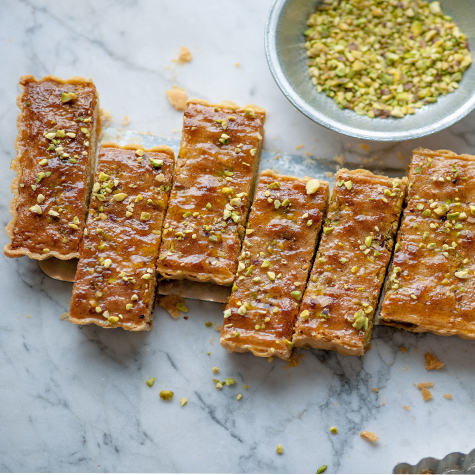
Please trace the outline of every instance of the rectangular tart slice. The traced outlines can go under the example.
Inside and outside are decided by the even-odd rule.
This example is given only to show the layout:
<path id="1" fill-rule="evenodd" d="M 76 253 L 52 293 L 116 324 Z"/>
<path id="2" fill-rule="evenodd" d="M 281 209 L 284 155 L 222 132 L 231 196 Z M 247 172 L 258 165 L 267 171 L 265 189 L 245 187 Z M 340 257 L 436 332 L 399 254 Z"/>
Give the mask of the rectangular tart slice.
<path id="1" fill-rule="evenodd" d="M 332 350 L 349 355 L 363 355 L 371 340 L 375 311 L 393 248 L 394 238 L 398 225 L 408 180 L 375 175 L 368 171 L 340 169 L 336 176 L 336 181 L 316 258 L 296 323 L 293 341 L 295 347 L 308 347 Z"/>
<path id="2" fill-rule="evenodd" d="M 379 323 L 417 332 L 431 332 L 444 336 L 455 335 L 467 339 L 475 339 L 475 156 L 460 155 L 444 150 L 435 151 L 418 149 L 413 152 L 409 175 L 409 192 L 390 273 L 385 298 L 383 302 Z"/>
<path id="3" fill-rule="evenodd" d="M 277 356 L 283 359 L 289 358 L 292 350 L 291 338 L 300 303 L 307 281 L 329 195 L 329 183 L 306 177 L 302 179 L 289 176 L 281 176 L 267 169 L 261 174 L 251 211 L 231 297 L 224 313 L 225 318 L 220 340 L 222 346 L 230 351 L 244 352 L 249 351 L 258 356 Z"/>
<path id="4" fill-rule="evenodd" d="M 80 255 L 73 292 L 69 321 L 76 324 L 95 324 L 108 328 L 119 327 L 134 331 L 150 330 L 152 324 L 156 279 L 156 261 L 158 256 L 163 222 L 168 202 L 174 168 L 174 154 L 172 149 L 164 145 L 144 150 L 138 145 L 119 146 L 111 143 L 103 143 L 100 150 L 99 159 L 84 236 L 80 248 Z"/>
<path id="5" fill-rule="evenodd" d="M 186 279 L 204 282 L 210 281 L 220 285 L 232 285 L 254 184 L 258 168 L 263 138 L 264 110 L 251 104 L 241 109 L 231 103 L 211 104 L 193 99 L 188 101 L 184 115 L 183 134 L 176 169 L 175 178 L 165 223 L 157 270 L 168 279 Z"/>
<path id="6" fill-rule="evenodd" d="M 11 186 L 14 196 L 11 202 L 10 211 L 13 217 L 6 229 L 11 242 L 3 250 L 8 257 L 18 257 L 26 255 L 33 259 L 42 260 L 53 256 L 65 260 L 78 257 L 78 251 L 86 216 L 89 195 L 95 166 L 96 148 L 100 127 L 98 94 L 92 81 L 78 77 L 65 80 L 51 76 L 38 80 L 30 75 L 21 77 L 19 85 L 23 89 L 17 100 L 20 112 L 17 122 L 18 134 L 15 144 L 17 155 L 10 166 L 17 174 Z"/>

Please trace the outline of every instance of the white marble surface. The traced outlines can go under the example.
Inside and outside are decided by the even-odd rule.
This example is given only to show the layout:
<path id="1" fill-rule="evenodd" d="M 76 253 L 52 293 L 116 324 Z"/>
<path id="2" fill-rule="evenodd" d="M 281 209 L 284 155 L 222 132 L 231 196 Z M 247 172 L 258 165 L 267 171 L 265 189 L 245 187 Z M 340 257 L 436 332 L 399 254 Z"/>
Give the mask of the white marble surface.
<path id="1" fill-rule="evenodd" d="M 303 351 L 303 364 L 288 369 L 283 361 L 268 362 L 250 355 L 227 354 L 218 344 L 218 333 L 203 322 L 221 323 L 220 305 L 188 300 L 190 319 L 175 321 L 160 308 L 155 310 L 155 325 L 152 332 L 141 334 L 73 326 L 59 317 L 68 310 L 72 285 L 51 280 L 42 274 L 34 260 L 1 258 L 0 297 L 4 307 L 0 315 L 0 471 L 233 472 L 310 472 L 327 463 L 329 473 L 363 473 L 390 472 L 397 461 L 417 462 L 420 458 L 473 449 L 475 418 L 474 389 L 475 343 L 453 338 L 411 334 L 387 328 L 376 328 L 372 348 L 365 357 L 343 357 L 331 352 Z M 14 155 L 17 83 L 22 74 L 93 77 L 100 92 L 102 106 L 112 112 L 118 128 L 125 114 L 132 120 L 127 129 L 178 137 L 182 116 L 167 103 L 164 91 L 176 83 L 191 95 L 214 101 L 232 99 L 239 103 L 255 102 L 269 110 L 265 148 L 329 158 L 343 153 L 347 161 L 380 156 L 389 167 L 400 168 L 414 146 L 451 149 L 460 153 L 475 153 L 474 113 L 446 131 L 424 139 L 401 144 L 375 144 L 369 152 L 358 147 L 359 141 L 336 135 L 310 122 L 291 106 L 276 87 L 265 63 L 262 29 L 271 0 L 211 1 L 94 0 L 66 1 L 0 0 L 0 149 L 3 172 L 0 176 L 0 209 L 2 226 L 9 221 L 10 182 L 14 174 L 7 168 Z M 429 350 L 447 364 L 442 371 L 428 373 L 424 367 L 424 353 Z M 234 377 L 238 384 L 216 391 L 211 367 L 220 367 L 220 378 Z M 171 61 L 183 44 L 192 49 L 193 62 L 180 66 Z M 433 400 L 424 403 L 419 390 L 412 383 L 434 381 Z M 382 439 L 374 446 L 358 437 L 361 430 L 373 431 Z M 176 396 L 167 403 L 158 398 L 160 389 L 172 389 Z M 158 379 L 151 389 L 144 382 L 153 375 Z M 276 444 L 283 444 L 284 455 L 276 455 Z M 181 396 L 189 400 L 185 407 L 178 405 Z M 328 431 L 333 425 L 339 427 L 337 436 Z M 453 393 L 453 401 L 442 398 L 444 393 Z M 1 234 L 0 245 L 7 243 L 6 234 Z M 407 354 L 398 350 L 404 344 Z"/>

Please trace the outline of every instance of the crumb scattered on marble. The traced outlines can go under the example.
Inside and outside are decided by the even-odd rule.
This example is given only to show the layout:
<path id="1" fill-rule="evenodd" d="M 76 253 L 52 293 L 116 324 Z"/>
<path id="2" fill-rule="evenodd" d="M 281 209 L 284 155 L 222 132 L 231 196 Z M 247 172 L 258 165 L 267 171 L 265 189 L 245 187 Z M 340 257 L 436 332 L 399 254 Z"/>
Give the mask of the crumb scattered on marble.
<path id="1" fill-rule="evenodd" d="M 213 344 L 214 342 L 214 338 L 211 338 L 210 340 L 210 344 Z"/>
<path id="2" fill-rule="evenodd" d="M 367 431 L 363 431 L 359 433 L 361 437 L 372 442 L 375 442 L 380 439 L 376 436 L 375 433 Z"/>
<path id="3" fill-rule="evenodd" d="M 221 332 L 221 331 L 223 327 L 223 325 L 217 325 L 214 327 L 215 331 L 220 332 Z"/>
<path id="4" fill-rule="evenodd" d="M 384 402 L 380 405 L 385 406 L 387 404 Z"/>
<path id="5" fill-rule="evenodd" d="M 187 95 L 184 89 L 178 87 L 174 85 L 173 89 L 165 91 L 170 104 L 177 110 L 182 111 L 186 108 Z"/>
<path id="6" fill-rule="evenodd" d="M 433 382 L 427 382 L 425 383 L 418 383 L 417 386 L 419 389 L 428 388 L 434 387 L 433 386 Z"/>
<path id="7" fill-rule="evenodd" d="M 334 161 L 342 165 L 345 163 L 344 154 L 340 154 L 333 157 L 333 161 Z"/>
<path id="8" fill-rule="evenodd" d="M 435 369 L 440 370 L 446 365 L 429 352 L 425 354 L 426 366 L 425 364 L 426 370 L 431 370 Z"/>
<path id="9" fill-rule="evenodd" d="M 333 177 L 334 175 L 334 173 L 332 172 L 324 172 L 325 177 Z"/>
<path id="10" fill-rule="evenodd" d="M 364 151 L 369 151 L 371 150 L 371 146 L 368 144 L 364 143 L 360 143 L 359 145 L 358 143 L 359 148 Z"/>
<path id="11" fill-rule="evenodd" d="M 399 160 L 403 161 L 404 159 L 403 154 L 401 152 L 397 152 L 397 153 Z"/>
<path id="12" fill-rule="evenodd" d="M 452 399 L 452 394 L 444 394 L 443 397 L 450 400 Z"/>
<path id="13" fill-rule="evenodd" d="M 235 67 L 239 67 L 240 66 L 240 62 L 236 62 L 234 65 Z"/>
<path id="14" fill-rule="evenodd" d="M 248 389 L 248 385 L 244 385 L 243 387 L 246 391 Z"/>
<path id="15" fill-rule="evenodd" d="M 108 110 L 100 109 L 99 114 L 100 112 L 100 118 L 101 126 L 102 128 L 106 128 L 110 126 L 111 125 L 113 121 L 113 117 L 112 113 Z"/>
<path id="16" fill-rule="evenodd" d="M 178 61 L 183 63 L 188 62 L 192 60 L 192 55 L 190 51 L 187 47 L 183 46 L 180 50 L 178 57 Z"/>
<path id="17" fill-rule="evenodd" d="M 282 157 L 281 156 L 280 154 L 276 154 L 274 158 L 274 160 L 278 160 Z"/>
<path id="18" fill-rule="evenodd" d="M 172 131 L 172 133 L 177 133 L 178 131 L 178 129 L 174 128 Z"/>
<path id="19" fill-rule="evenodd" d="M 126 126 L 130 124 L 131 121 L 129 117 L 127 115 L 125 116 L 124 116 L 121 122 L 122 127 L 123 126 Z"/>
<path id="20" fill-rule="evenodd" d="M 430 391 L 426 388 L 422 388 L 422 396 L 424 401 L 427 401 L 433 398 L 431 391 Z"/>
<path id="21" fill-rule="evenodd" d="M 65 312 L 63 313 L 62 314 L 60 318 L 62 319 L 60 320 L 68 320 L 70 316 L 69 312 Z M 30 315 L 27 315 L 27 318 L 30 318 Z"/>
<path id="22" fill-rule="evenodd" d="M 406 411 L 410 411 L 410 407 L 406 405 L 403 405 L 403 407 Z"/>
<path id="23" fill-rule="evenodd" d="M 159 303 L 161 307 L 163 307 L 173 318 L 178 319 L 181 315 L 180 311 L 186 312 L 190 311 L 186 307 L 184 298 L 180 296 L 176 295 L 168 295 L 166 296 L 162 296 Z"/>
<path id="24" fill-rule="evenodd" d="M 305 154 L 303 155 L 310 157 L 311 155 L 311 153 L 307 151 L 303 153 Z"/>
<path id="25" fill-rule="evenodd" d="M 407 351 L 407 349 L 403 346 L 401 346 L 400 349 L 401 352 L 406 353 Z"/>
<path id="26" fill-rule="evenodd" d="M 272 363 L 274 359 L 274 357 L 272 356 L 268 357 L 267 356 L 267 361 L 270 363 Z"/>
<path id="27" fill-rule="evenodd" d="M 285 369 L 292 367 L 296 367 L 300 365 L 305 357 L 305 354 L 301 353 L 299 353 L 301 354 L 293 353 L 291 357 L 287 360 L 287 366 L 284 366 L 284 370 Z"/>
<path id="28" fill-rule="evenodd" d="M 379 389 L 375 387 L 374 386 L 371 390 L 376 393 L 380 392 L 379 391 Z"/>
<path id="29" fill-rule="evenodd" d="M 304 144 L 300 144 L 294 147 L 296 148 L 294 149 L 298 150 L 302 149 L 304 146 Z"/>

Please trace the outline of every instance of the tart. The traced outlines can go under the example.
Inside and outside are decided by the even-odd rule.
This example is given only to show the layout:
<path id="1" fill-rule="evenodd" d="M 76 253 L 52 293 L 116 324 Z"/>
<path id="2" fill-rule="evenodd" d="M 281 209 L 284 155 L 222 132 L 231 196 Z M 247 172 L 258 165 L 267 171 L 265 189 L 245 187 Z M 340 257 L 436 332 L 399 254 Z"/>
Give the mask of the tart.
<path id="1" fill-rule="evenodd" d="M 336 175 L 336 181 L 318 250 L 308 285 L 303 298 L 292 341 L 295 347 L 307 347 L 334 350 L 342 354 L 353 355 L 362 355 L 368 347 L 371 339 L 375 311 L 393 248 L 395 235 L 406 190 L 406 178 L 401 179 L 375 175 L 368 171 L 340 169 Z"/>
<path id="2" fill-rule="evenodd" d="M 31 74 L 20 78 L 21 93 L 16 100 L 21 112 L 17 120 L 18 134 L 15 144 L 17 155 L 10 167 L 18 174 L 13 180 L 11 187 L 14 196 L 11 202 L 10 211 L 13 217 L 5 229 L 11 241 L 3 250 L 8 257 L 19 257 L 25 255 L 38 260 L 54 257 L 65 260 L 77 257 L 86 216 L 91 184 L 95 166 L 96 146 L 100 129 L 98 93 L 92 81 L 78 77 L 65 80 L 52 76 L 36 80 Z"/>
<path id="3" fill-rule="evenodd" d="M 310 270 L 329 194 L 329 183 L 306 177 L 302 179 L 279 175 L 267 169 L 261 174 L 251 211 L 231 297 L 224 313 L 224 322 L 220 340 L 222 346 L 230 351 L 244 352 L 249 351 L 258 356 L 277 356 L 283 359 L 289 358 L 292 350 L 292 332 Z"/>
<path id="4" fill-rule="evenodd" d="M 173 150 L 165 145 L 144 150 L 140 145 L 129 145 L 122 147 L 112 143 L 103 143 L 100 150 L 88 217 L 80 250 L 80 255 L 73 292 L 70 313 L 70 322 L 77 324 L 94 324 L 108 328 L 120 327 L 134 331 L 150 330 L 152 326 L 156 281 L 156 265 L 161 237 L 161 231 L 171 188 L 175 160 Z"/>
<path id="5" fill-rule="evenodd" d="M 466 339 L 475 339 L 475 241 L 475 156 L 459 155 L 445 150 L 433 151 L 425 149 L 417 149 L 413 153 L 409 174 L 409 190 L 406 207 L 398 237 L 397 247 L 389 275 L 386 294 L 383 302 L 379 323 L 417 332 L 430 332 L 444 336 L 456 335 Z"/>
<path id="6" fill-rule="evenodd" d="M 232 103 L 211 104 L 193 99 L 188 101 L 184 114 L 183 133 L 176 169 L 175 178 L 165 222 L 159 260 L 157 268 L 161 275 L 168 279 L 185 279 L 203 282 L 213 282 L 219 285 L 232 285 L 253 190 L 253 185 L 257 174 L 263 138 L 264 110 L 251 104 L 241 109 Z"/>

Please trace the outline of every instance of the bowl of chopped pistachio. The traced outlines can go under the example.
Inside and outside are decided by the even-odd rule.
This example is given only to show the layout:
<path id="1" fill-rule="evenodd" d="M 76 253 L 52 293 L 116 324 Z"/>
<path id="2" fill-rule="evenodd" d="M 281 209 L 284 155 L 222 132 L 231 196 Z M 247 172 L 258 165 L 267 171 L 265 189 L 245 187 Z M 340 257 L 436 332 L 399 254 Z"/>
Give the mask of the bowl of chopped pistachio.
<path id="1" fill-rule="evenodd" d="M 475 45 L 475 0 L 449 0 L 428 2 L 415 0 L 275 0 L 266 22 L 265 43 L 267 61 L 276 83 L 290 102 L 310 119 L 336 132 L 366 140 L 387 141 L 399 141 L 418 138 L 437 132 L 459 121 L 475 108 L 475 66 L 471 66 L 472 60 L 469 45 Z"/>

